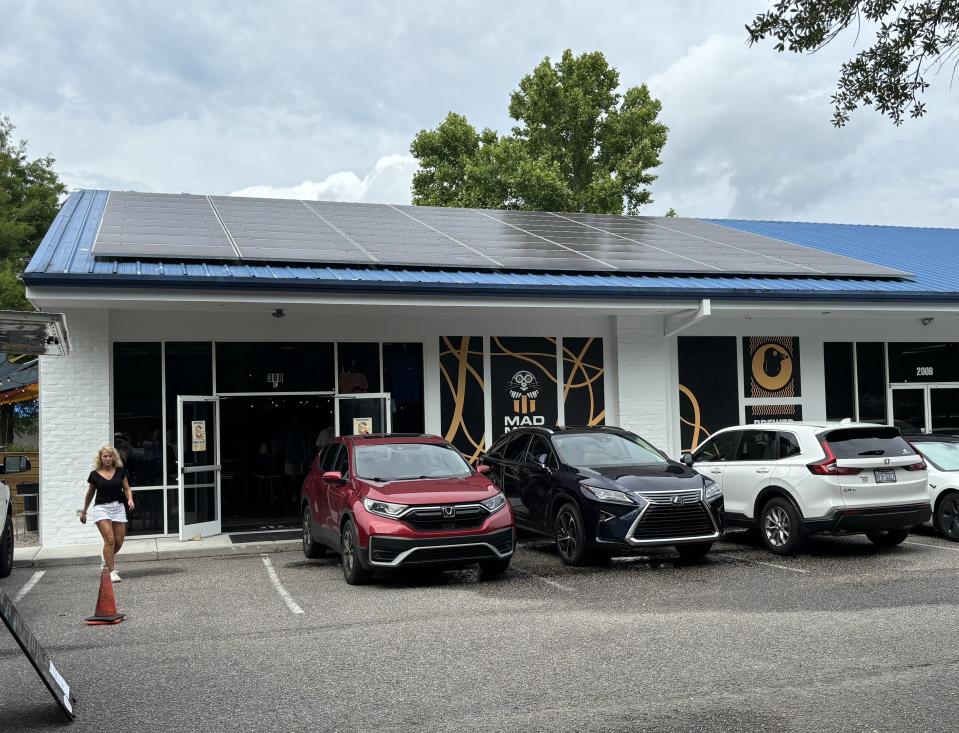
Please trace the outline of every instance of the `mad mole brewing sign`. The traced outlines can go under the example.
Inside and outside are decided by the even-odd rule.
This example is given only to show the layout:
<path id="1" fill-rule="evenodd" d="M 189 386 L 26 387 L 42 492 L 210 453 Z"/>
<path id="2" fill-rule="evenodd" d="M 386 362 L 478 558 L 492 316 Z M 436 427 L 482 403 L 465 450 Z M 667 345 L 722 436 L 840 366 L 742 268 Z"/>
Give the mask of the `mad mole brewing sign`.
<path id="1" fill-rule="evenodd" d="M 746 407 L 746 424 L 755 424 L 775 422 L 802 421 L 802 406 L 797 404 L 775 405 L 767 405 L 750 405 Z"/>
<path id="2" fill-rule="evenodd" d="M 0 617 L 21 648 L 64 713 L 71 719 L 75 718 L 74 708 L 76 704 L 76 698 L 71 694 L 70 687 L 58 671 L 44 649 L 28 627 L 12 602 L 0 587 Z"/>
<path id="3" fill-rule="evenodd" d="M 493 435 L 497 436 L 514 428 L 523 426 L 556 424 L 558 418 L 557 395 L 557 339 L 545 337 L 493 337 L 490 341 L 492 428 Z"/>
<path id="4" fill-rule="evenodd" d="M 801 391 L 799 339 L 794 337 L 749 337 L 743 339 L 743 355 L 744 397 L 749 398 L 767 398 L 800 397 Z"/>

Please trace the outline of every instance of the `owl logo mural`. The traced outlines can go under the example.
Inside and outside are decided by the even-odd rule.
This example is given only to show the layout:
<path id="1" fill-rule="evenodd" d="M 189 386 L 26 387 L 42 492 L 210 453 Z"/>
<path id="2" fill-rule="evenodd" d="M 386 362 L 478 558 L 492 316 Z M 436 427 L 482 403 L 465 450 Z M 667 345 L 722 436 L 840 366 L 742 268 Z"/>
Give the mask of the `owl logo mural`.
<path id="1" fill-rule="evenodd" d="M 507 386 L 509 394 L 513 401 L 513 411 L 518 414 L 527 414 L 536 411 L 536 399 L 539 395 L 540 389 L 539 382 L 530 371 L 524 370 L 515 373 L 511 378 Z"/>

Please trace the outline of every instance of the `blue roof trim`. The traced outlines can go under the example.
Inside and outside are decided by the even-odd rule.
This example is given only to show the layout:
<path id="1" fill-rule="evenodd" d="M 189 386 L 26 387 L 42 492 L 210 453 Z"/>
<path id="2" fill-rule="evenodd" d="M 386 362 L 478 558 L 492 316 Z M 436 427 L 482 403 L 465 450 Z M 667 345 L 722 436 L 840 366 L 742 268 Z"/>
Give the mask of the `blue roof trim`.
<path id="1" fill-rule="evenodd" d="M 689 275 L 593 274 L 335 267 L 312 264 L 251 264 L 245 263 L 132 261 L 94 258 L 90 252 L 109 196 L 107 191 L 78 191 L 69 196 L 27 268 L 23 278 L 28 285 L 65 287 L 227 289 L 232 290 L 450 294 L 522 297 L 687 299 L 694 298 L 752 298 L 802 300 L 854 299 L 876 301 L 959 301 L 959 265 L 953 264 L 950 257 L 959 250 L 959 230 L 728 220 L 707 220 L 717 224 L 917 273 L 911 280 L 879 280 L 863 278 L 803 278 Z"/>

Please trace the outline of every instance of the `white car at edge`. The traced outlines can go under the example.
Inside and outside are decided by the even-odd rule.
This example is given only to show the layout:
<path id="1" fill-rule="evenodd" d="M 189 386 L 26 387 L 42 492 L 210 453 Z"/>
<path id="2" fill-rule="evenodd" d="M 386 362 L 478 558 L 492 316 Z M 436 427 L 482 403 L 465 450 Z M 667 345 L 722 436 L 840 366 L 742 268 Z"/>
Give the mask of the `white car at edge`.
<path id="1" fill-rule="evenodd" d="M 12 498 L 10 488 L 4 481 L 0 479 L 0 578 L 8 577 L 12 571 L 14 555 L 14 534 L 12 504 Z M 4 475 L 23 472 L 29 470 L 31 466 L 29 459 L 20 455 L 10 455 L 5 457 L 3 464 L 0 464 L 0 474 Z"/>
<path id="2" fill-rule="evenodd" d="M 769 423 L 729 427 L 716 432 L 692 454 L 683 454 L 683 462 L 720 484 L 725 497 L 726 526 L 756 528 L 764 545 L 775 554 L 786 555 L 800 552 L 809 533 L 847 534 L 864 533 L 875 544 L 886 547 L 896 546 L 906 539 L 910 528 L 931 518 L 925 461 L 901 436 L 897 428 L 878 424 L 824 422 Z"/>
<path id="3" fill-rule="evenodd" d="M 930 434 L 918 436 L 908 436 L 908 440 L 924 457 L 928 465 L 928 480 L 929 495 L 932 506 L 932 526 L 945 538 L 952 541 L 959 541 L 959 437 Z"/>

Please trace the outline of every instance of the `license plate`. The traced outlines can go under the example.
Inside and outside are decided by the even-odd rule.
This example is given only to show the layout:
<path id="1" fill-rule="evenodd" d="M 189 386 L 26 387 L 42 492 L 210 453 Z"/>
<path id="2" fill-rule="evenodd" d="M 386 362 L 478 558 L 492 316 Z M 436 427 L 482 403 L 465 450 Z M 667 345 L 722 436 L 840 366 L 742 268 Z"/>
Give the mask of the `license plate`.
<path id="1" fill-rule="evenodd" d="M 893 469 L 883 469 L 874 471 L 876 483 L 893 483 L 897 481 L 896 471 Z"/>

